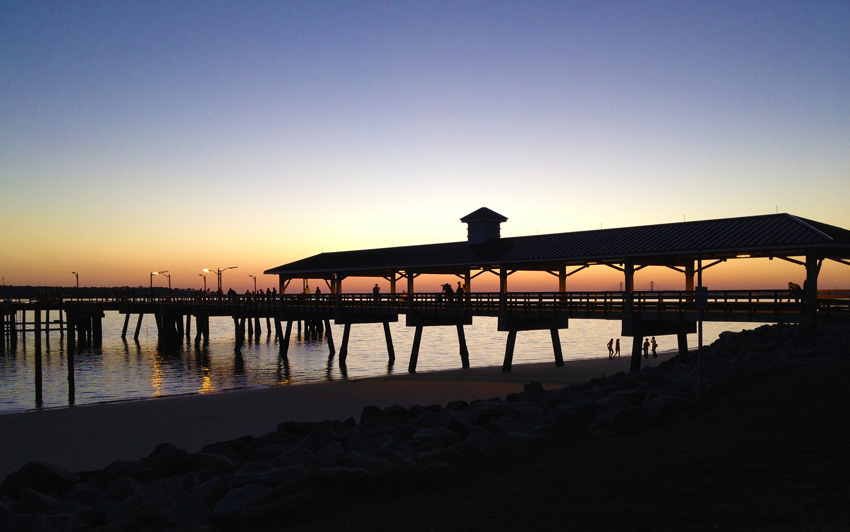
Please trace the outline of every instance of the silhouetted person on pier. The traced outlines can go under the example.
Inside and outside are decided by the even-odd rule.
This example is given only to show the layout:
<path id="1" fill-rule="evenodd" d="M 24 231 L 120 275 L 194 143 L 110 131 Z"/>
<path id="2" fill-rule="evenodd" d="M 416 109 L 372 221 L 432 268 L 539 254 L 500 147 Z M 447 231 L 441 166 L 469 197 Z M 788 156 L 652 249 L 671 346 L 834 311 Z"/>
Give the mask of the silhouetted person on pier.
<path id="1" fill-rule="evenodd" d="M 373 288 L 372 293 L 373 291 L 373 297 L 375 302 L 377 303 L 379 299 L 380 295 L 380 288 L 378 284 L 376 283 Z"/>
<path id="2" fill-rule="evenodd" d="M 607 344 L 609 359 L 613 358 L 614 353 L 613 344 L 614 341 L 612 337 Z"/>
<path id="3" fill-rule="evenodd" d="M 459 307 L 464 301 L 464 295 L 465 291 L 463 285 L 460 281 L 458 281 L 458 285 L 456 291 L 457 296 L 457 300 Z"/>
<path id="4" fill-rule="evenodd" d="M 788 286 L 788 302 L 791 302 L 792 297 L 796 304 L 800 302 L 802 292 L 802 288 L 797 284 L 789 281 Z"/>
<path id="5" fill-rule="evenodd" d="M 615 355 L 616 357 L 620 357 L 621 356 L 620 343 L 620 338 L 616 339 L 615 348 Z"/>
<path id="6" fill-rule="evenodd" d="M 643 345 L 643 350 L 644 358 L 648 358 L 648 352 L 650 345 L 649 339 L 645 338 Z"/>
<path id="7" fill-rule="evenodd" d="M 453 303 L 454 297 L 454 292 L 450 284 L 447 283 L 443 285 L 443 287 L 447 304 L 450 305 Z"/>
<path id="8" fill-rule="evenodd" d="M 651 343 L 651 348 L 653 357 L 657 357 L 657 352 L 656 352 L 658 343 L 657 345 L 656 338 L 652 336 Z"/>

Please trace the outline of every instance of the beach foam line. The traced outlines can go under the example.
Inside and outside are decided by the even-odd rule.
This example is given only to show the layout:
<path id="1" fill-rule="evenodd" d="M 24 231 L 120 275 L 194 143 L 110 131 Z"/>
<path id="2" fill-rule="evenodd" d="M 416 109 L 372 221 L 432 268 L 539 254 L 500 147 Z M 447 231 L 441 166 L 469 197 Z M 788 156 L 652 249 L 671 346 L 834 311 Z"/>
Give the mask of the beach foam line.
<path id="1" fill-rule="evenodd" d="M 0 479 L 31 461 L 51 463 L 73 472 L 101 469 L 116 460 L 135 460 L 150 454 L 158 444 L 167 442 L 192 453 L 208 444 L 249 435 L 259 437 L 275 430 L 279 422 L 359 419 L 363 407 L 371 405 L 379 407 L 445 404 L 452 401 L 500 398 L 522 391 L 524 383 L 538 380 L 547 390 L 629 370 L 629 357 L 612 360 L 605 358 L 568 361 L 560 368 L 554 362 L 514 364 L 511 372 L 502 372 L 500 367 L 482 367 L 396 375 L 231 391 L 202 395 L 186 395 L 0 415 L 0 432 L 3 436 L 3 448 L 0 454 Z M 644 360 L 645 365 L 655 365 L 671 357 L 672 353 L 660 353 L 658 358 Z"/>

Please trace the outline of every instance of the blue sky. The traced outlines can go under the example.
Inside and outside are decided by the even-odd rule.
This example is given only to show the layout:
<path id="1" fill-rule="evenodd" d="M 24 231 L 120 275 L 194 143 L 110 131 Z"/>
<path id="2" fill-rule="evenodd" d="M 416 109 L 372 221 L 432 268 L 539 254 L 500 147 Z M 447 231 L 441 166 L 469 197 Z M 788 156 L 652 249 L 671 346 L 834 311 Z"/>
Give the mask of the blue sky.
<path id="1" fill-rule="evenodd" d="M 509 236 L 784 212 L 850 228 L 850 2 L 30 2 L 6 1 L 0 8 L 0 204 L 3 225 L 17 228 L 0 234 L 0 269 L 10 284 L 68 284 L 74 280 L 65 270 L 85 270 L 91 284 L 146 284 L 150 270 L 170 269 L 176 285 L 195 286 L 200 268 L 240 265 L 238 283 L 251 284 L 247 275 L 319 252 L 463 240 L 466 232 L 459 218 L 483 205 L 508 217 L 501 234 Z"/>

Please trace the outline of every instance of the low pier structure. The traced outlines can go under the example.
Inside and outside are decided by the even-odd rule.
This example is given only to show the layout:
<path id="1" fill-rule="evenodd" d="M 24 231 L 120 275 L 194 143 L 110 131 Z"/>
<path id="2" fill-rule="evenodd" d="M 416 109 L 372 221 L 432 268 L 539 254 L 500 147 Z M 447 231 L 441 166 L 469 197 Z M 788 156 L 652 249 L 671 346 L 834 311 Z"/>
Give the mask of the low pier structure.
<path id="1" fill-rule="evenodd" d="M 850 320 L 850 290 L 818 290 L 818 277 L 824 260 L 850 266 L 850 230 L 783 214 L 501 239 L 499 225 L 508 219 L 485 208 L 460 219 L 468 225 L 468 240 L 463 242 L 320 254 L 265 271 L 279 277 L 279 293 L 272 295 L 117 298 L 112 299 L 4 301 L 0 307 L 0 354 L 15 347 L 20 335 L 33 330 L 39 342 L 43 333 L 58 329 L 69 336 L 69 354 L 78 345 L 100 345 L 105 311 L 124 313 L 123 338 L 136 316 L 134 339 L 138 339 L 144 314 L 153 315 L 161 342 L 191 341 L 194 316 L 194 342 L 209 342 L 211 316 L 232 318 L 236 349 L 261 335 L 264 328 L 280 342 L 280 355 L 286 357 L 293 328 L 309 337 L 326 336 L 331 357 L 336 353 L 330 322 L 344 326 L 338 362 L 346 364 L 352 325 L 382 323 L 390 364 L 396 357 L 390 326 L 403 314 L 409 327 L 416 328 L 407 371 L 415 372 L 419 361 L 421 340 L 427 327 L 456 327 L 461 368 L 471 366 L 465 331 L 477 316 L 497 317 L 498 330 L 507 332 L 503 370 L 510 371 L 520 331 L 550 330 L 555 365 L 564 364 L 560 331 L 567 330 L 571 319 L 620 320 L 623 336 L 632 336 L 631 370 L 640 370 L 642 349 L 647 337 L 675 334 L 680 351 L 687 350 L 687 338 L 701 321 L 814 323 L 819 320 Z M 760 257 L 775 259 L 800 266 L 801 289 L 709 291 L 702 281 L 703 271 L 734 261 Z M 622 291 L 579 292 L 567 290 L 567 279 L 590 268 L 613 268 L 623 274 Z M 636 291 L 635 272 L 652 265 L 681 272 L 683 289 L 670 291 Z M 509 291 L 509 277 L 518 271 L 545 272 L 557 279 L 557 291 L 530 293 Z M 343 281 L 351 276 L 378 280 L 371 294 L 344 294 Z M 312 279 L 325 284 L 327 292 L 285 294 L 292 280 L 300 278 L 305 289 Z M 455 280 L 443 285 L 443 292 L 417 292 L 424 275 Z M 475 292 L 473 284 L 480 275 L 498 275 L 499 292 Z M 389 285 L 389 293 L 380 293 L 381 282 Z"/>

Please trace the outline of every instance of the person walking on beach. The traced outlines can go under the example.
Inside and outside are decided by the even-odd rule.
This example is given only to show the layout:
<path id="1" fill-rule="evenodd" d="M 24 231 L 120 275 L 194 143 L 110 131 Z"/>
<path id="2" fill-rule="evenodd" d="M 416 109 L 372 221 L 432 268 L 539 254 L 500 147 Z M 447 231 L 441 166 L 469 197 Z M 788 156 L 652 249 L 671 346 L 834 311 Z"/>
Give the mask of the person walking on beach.
<path id="1" fill-rule="evenodd" d="M 615 356 L 617 357 L 621 357 L 620 342 L 620 338 L 616 339 L 615 348 Z"/>
<path id="2" fill-rule="evenodd" d="M 657 345 L 656 338 L 653 336 L 651 340 L 651 345 L 652 355 L 653 357 L 657 357 Z"/>
<path id="3" fill-rule="evenodd" d="M 613 338 L 611 338 L 607 344 L 609 359 L 612 359 L 614 354 L 613 343 Z"/>
<path id="4" fill-rule="evenodd" d="M 645 338 L 643 345 L 643 350 L 644 358 L 648 358 L 648 352 L 650 345 L 649 339 Z"/>

